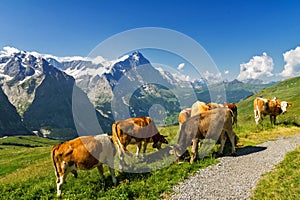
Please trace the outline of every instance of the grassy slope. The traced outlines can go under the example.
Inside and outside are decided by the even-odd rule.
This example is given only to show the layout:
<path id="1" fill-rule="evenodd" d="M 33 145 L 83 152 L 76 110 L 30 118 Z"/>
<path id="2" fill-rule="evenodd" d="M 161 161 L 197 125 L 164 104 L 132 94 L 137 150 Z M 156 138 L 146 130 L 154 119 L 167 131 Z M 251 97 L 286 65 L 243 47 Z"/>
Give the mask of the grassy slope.
<path id="1" fill-rule="evenodd" d="M 56 190 L 54 173 L 50 158 L 50 154 L 51 146 L 59 141 L 48 140 L 43 138 L 31 137 L 11 137 L 4 139 L 0 139 L 0 188 L 1 198 L 6 199 L 50 199 L 55 198 Z M 67 180 L 68 182 L 63 188 L 63 197 L 69 199 L 156 199 L 162 196 L 167 198 L 170 191 L 171 186 L 175 183 L 182 180 L 192 174 L 200 168 L 218 162 L 212 158 L 208 158 L 191 165 L 187 162 L 179 166 L 175 163 L 165 168 L 156 171 L 152 173 L 142 174 L 121 174 L 117 173 L 117 178 L 120 183 L 116 188 L 111 188 L 111 180 L 107 171 L 105 175 L 109 187 L 103 188 L 98 179 L 97 170 L 85 171 L 79 171 L 79 178 L 75 179 L 70 175 Z M 279 116 L 278 121 L 280 125 L 275 127 L 271 126 L 268 119 L 257 127 L 254 122 L 252 103 L 255 97 L 251 97 L 242 102 L 238 103 L 239 113 L 239 125 L 235 130 L 240 138 L 240 144 L 242 147 L 248 145 L 257 144 L 270 139 L 275 139 L 278 135 L 293 134 L 296 132 L 300 132 L 300 128 L 293 126 L 293 122 L 299 124 L 300 102 L 298 89 L 300 85 L 300 78 L 296 78 L 278 84 L 264 90 L 258 94 L 267 97 L 277 96 L 277 98 L 290 101 L 294 104 L 286 115 Z M 169 135 L 168 140 L 175 144 L 178 127 L 168 127 L 160 131 L 165 135 Z M 270 187 L 262 183 L 262 191 L 265 191 L 263 187 Z M 281 181 L 277 182 L 270 180 L 277 185 L 281 184 Z M 286 177 L 285 172 L 281 176 Z M 299 157 L 295 160 L 299 161 Z M 135 147 L 132 147 L 133 152 Z M 295 184 L 294 182 L 288 184 Z"/>
<path id="2" fill-rule="evenodd" d="M 288 80 L 281 82 L 270 87 L 266 88 L 255 95 L 250 97 L 243 101 L 237 104 L 239 109 L 240 116 L 239 117 L 240 122 L 244 123 L 251 122 L 249 121 L 254 122 L 253 103 L 254 99 L 258 96 L 262 96 L 265 98 L 272 98 L 275 96 L 279 99 L 287 101 L 292 103 L 293 105 L 292 106 L 288 108 L 288 112 L 286 114 L 278 116 L 278 123 L 288 122 L 295 122 L 300 124 L 300 114 L 299 116 L 300 110 L 300 89 L 299 91 L 300 85 L 300 77 L 289 79 Z M 266 120 L 264 121 L 270 121 L 268 120 L 270 119 Z"/>
<path id="3" fill-rule="evenodd" d="M 282 135 L 288 135 L 295 132 L 300 132 L 300 91 L 300 77 L 296 77 L 279 83 L 270 87 L 266 88 L 260 92 L 256 95 L 250 97 L 245 100 L 237 103 L 239 116 L 238 117 L 238 123 L 239 125 L 236 131 L 239 136 L 241 140 L 240 141 L 242 145 L 252 145 L 260 143 L 269 139 L 276 139 L 277 136 Z M 279 99 L 287 101 L 292 103 L 293 105 L 288 108 L 288 112 L 283 115 L 278 115 L 277 120 L 278 126 L 271 126 L 269 116 L 264 117 L 264 120 L 259 124 L 261 125 L 256 126 L 254 121 L 253 102 L 256 96 L 262 96 L 265 98 L 272 98 L 275 96 Z"/>
<path id="4" fill-rule="evenodd" d="M 239 113 L 240 113 L 239 122 L 244 126 L 240 126 L 237 131 L 240 137 L 242 144 L 247 145 L 260 143 L 268 139 L 274 139 L 280 135 L 287 135 L 296 133 L 300 133 L 299 123 L 300 125 L 300 77 L 287 80 L 265 89 L 258 93 L 257 96 L 262 96 L 266 98 L 271 98 L 275 96 L 279 99 L 288 101 L 293 104 L 288 110 L 286 114 L 278 116 L 277 119 L 279 125 L 275 127 L 270 125 L 269 118 L 265 116 L 265 120 L 258 126 L 254 126 L 253 101 L 256 96 L 250 97 L 244 101 L 238 103 Z M 299 199 L 300 193 L 300 175 L 299 171 L 300 157 L 300 148 L 297 148 L 296 150 L 287 154 L 283 162 L 276 166 L 276 169 L 269 173 L 265 174 L 255 190 L 252 199 Z"/>
<path id="5" fill-rule="evenodd" d="M 300 199 L 300 172 L 299 168 L 300 162 L 300 146 L 294 151 L 288 153 L 285 157 L 284 161 L 276 166 L 276 168 L 271 172 L 264 175 L 262 180 L 259 183 L 253 195 L 252 199 L 262 199 L 283 200 L 281 199 L 290 200 Z"/>

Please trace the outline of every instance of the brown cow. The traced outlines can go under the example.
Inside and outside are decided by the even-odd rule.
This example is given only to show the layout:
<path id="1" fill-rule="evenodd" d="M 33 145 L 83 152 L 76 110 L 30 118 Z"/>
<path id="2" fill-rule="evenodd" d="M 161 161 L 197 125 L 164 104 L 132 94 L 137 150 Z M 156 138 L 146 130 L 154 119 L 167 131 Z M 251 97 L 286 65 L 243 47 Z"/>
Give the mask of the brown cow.
<path id="1" fill-rule="evenodd" d="M 259 97 L 257 97 L 254 101 L 254 109 L 255 121 L 257 125 L 261 119 L 262 120 L 264 115 L 270 115 L 270 120 L 271 124 L 276 124 L 276 116 L 284 113 L 287 112 L 287 107 L 291 106 L 292 104 L 286 101 L 283 101 L 279 100 L 275 97 L 272 99 L 267 99 Z"/>
<path id="2" fill-rule="evenodd" d="M 154 123 L 150 117 L 139 117 L 135 118 L 128 118 L 130 119 L 116 121 L 112 126 L 112 134 L 114 143 L 117 145 L 118 149 L 119 156 L 121 163 L 119 164 L 125 164 L 123 158 L 124 160 L 124 154 L 129 151 L 125 148 L 130 144 L 137 144 L 137 149 L 136 156 L 138 157 L 143 141 L 143 152 L 145 154 L 148 143 L 153 143 L 152 147 L 155 148 L 160 149 L 162 143 L 168 144 L 168 142 L 165 138 L 166 136 L 161 135 L 158 130 Z M 122 166 L 119 167 L 122 169 Z"/>
<path id="3" fill-rule="evenodd" d="M 196 101 L 192 106 L 191 117 L 199 114 L 208 110 L 209 110 L 209 108 L 206 104 L 206 103 L 200 101 Z"/>
<path id="4" fill-rule="evenodd" d="M 186 108 L 184 109 L 180 112 L 178 117 L 178 121 L 180 128 L 180 130 L 182 125 L 191 115 L 191 110 L 193 109 L 189 108 Z"/>
<path id="5" fill-rule="evenodd" d="M 104 181 L 103 172 L 103 163 L 106 163 L 109 167 L 112 178 L 112 182 L 116 185 L 116 179 L 113 166 L 114 166 L 114 157 L 116 153 L 115 147 L 110 137 L 105 134 L 94 136 L 85 136 L 81 137 L 53 146 L 51 153 L 52 161 L 55 169 L 57 188 L 57 196 L 61 196 L 61 187 L 65 182 L 67 175 L 71 172 L 77 179 L 77 169 L 91 169 L 97 167 L 98 171 L 100 175 L 101 181 Z"/>
<path id="6" fill-rule="evenodd" d="M 227 108 L 215 108 L 217 109 L 210 110 L 197 115 L 190 118 L 183 124 L 179 134 L 178 143 L 174 148 L 174 152 L 178 158 L 179 157 L 184 154 L 188 146 L 192 143 L 192 155 L 189 163 L 193 163 L 196 158 L 198 158 L 198 147 L 199 139 L 208 139 L 206 140 L 212 139 L 216 142 L 220 137 L 221 146 L 219 150 L 219 154 L 223 154 L 224 146 L 228 136 L 232 146 L 232 155 L 236 155 L 235 145 L 236 135 L 233 130 L 232 125 L 232 111 Z"/>

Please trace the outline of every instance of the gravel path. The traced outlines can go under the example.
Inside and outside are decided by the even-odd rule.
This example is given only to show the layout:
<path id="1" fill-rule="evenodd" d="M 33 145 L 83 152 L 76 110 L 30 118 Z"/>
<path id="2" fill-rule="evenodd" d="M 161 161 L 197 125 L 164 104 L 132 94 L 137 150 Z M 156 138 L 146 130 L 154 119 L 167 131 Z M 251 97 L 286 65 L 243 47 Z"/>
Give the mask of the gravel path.
<path id="1" fill-rule="evenodd" d="M 219 163 L 200 170 L 193 176 L 173 187 L 174 193 L 171 197 L 173 199 L 215 199 L 239 199 L 237 200 L 248 199 L 251 197 L 253 189 L 257 184 L 261 175 L 272 170 L 275 166 L 277 164 L 282 161 L 286 153 L 293 150 L 300 145 L 300 134 L 292 136 L 282 137 L 275 141 L 269 141 L 254 147 L 245 148 L 240 150 L 237 157 L 225 157 L 219 158 Z"/>

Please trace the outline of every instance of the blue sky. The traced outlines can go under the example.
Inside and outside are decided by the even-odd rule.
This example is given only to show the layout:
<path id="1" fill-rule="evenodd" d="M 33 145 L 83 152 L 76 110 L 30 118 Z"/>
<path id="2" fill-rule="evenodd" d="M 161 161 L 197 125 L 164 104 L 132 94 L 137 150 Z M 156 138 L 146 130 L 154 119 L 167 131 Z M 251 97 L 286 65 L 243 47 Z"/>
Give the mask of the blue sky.
<path id="1" fill-rule="evenodd" d="M 223 78 L 233 79 L 237 77 L 241 79 L 250 78 L 259 78 L 278 79 L 300 75 L 300 47 L 300 28 L 299 1 L 244 0 L 204 1 L 154 0 L 144 1 L 140 0 L 122 1 L 64 1 L 2 0 L 0 4 L 0 18 L 1 22 L 0 31 L 0 48 L 7 46 L 12 46 L 25 51 L 34 51 L 61 56 L 85 56 L 101 42 L 115 34 L 131 29 L 143 27 L 159 27 L 166 28 L 183 33 L 197 41 L 208 53 L 214 61 L 222 74 Z M 284 77 L 275 75 L 284 71 L 284 66 L 288 66 Z M 244 70 L 242 75 L 240 70 L 241 66 Z M 151 56 L 144 55 L 151 61 Z M 282 56 L 285 52 L 286 57 Z"/>

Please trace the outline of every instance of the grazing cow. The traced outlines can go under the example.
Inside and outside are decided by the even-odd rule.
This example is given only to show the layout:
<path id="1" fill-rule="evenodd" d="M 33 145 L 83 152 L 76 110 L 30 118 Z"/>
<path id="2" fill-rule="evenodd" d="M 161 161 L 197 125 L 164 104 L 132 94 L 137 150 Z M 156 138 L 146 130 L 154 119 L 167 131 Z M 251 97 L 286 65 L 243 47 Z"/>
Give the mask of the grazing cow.
<path id="1" fill-rule="evenodd" d="M 192 106 L 191 117 L 197 115 L 206 111 L 210 109 L 209 108 L 206 104 L 206 103 L 200 101 L 196 101 Z"/>
<path id="2" fill-rule="evenodd" d="M 91 169 L 97 167 L 100 175 L 101 181 L 104 181 L 103 172 L 103 163 L 106 163 L 109 167 L 112 178 L 112 182 L 116 185 L 116 179 L 113 166 L 114 166 L 114 157 L 116 153 L 115 147 L 110 137 L 105 134 L 94 136 L 85 136 L 81 137 L 53 146 L 51 153 L 52 161 L 55 169 L 57 188 L 57 196 L 61 196 L 61 187 L 65 182 L 67 175 L 71 172 L 77 179 L 77 169 Z"/>
<path id="3" fill-rule="evenodd" d="M 257 125 L 261 119 L 262 120 L 264 115 L 270 115 L 270 120 L 271 124 L 276 124 L 276 116 L 284 113 L 287 112 L 287 107 L 291 106 L 292 104 L 286 101 L 283 101 L 279 100 L 275 97 L 272 99 L 267 99 L 259 97 L 257 97 L 254 101 L 254 109 L 255 121 Z"/>
<path id="4" fill-rule="evenodd" d="M 178 117 L 178 121 L 180 128 L 180 130 L 182 125 L 191 115 L 191 110 L 193 109 L 189 108 L 186 108 L 184 109 L 180 112 Z"/>
<path id="5" fill-rule="evenodd" d="M 209 110 L 222 107 L 226 107 L 230 109 L 233 113 L 233 125 L 234 123 L 237 127 L 237 116 L 238 114 L 237 110 L 237 106 L 233 103 L 224 103 L 222 104 L 212 103 L 213 102 L 207 104 L 209 108 Z"/>
<path id="6" fill-rule="evenodd" d="M 232 155 L 236 155 L 235 145 L 236 135 L 233 130 L 232 125 L 232 111 L 227 108 L 215 108 L 217 109 L 210 110 L 194 116 L 190 118 L 183 124 L 179 134 L 178 143 L 174 148 L 174 152 L 178 158 L 185 153 L 188 146 L 192 145 L 192 155 L 189 163 L 193 163 L 196 158 L 198 158 L 198 147 L 199 139 L 208 139 L 206 140 L 212 139 L 216 142 L 220 137 L 221 146 L 219 150 L 219 154 L 223 155 L 223 150 L 228 136 L 232 146 Z"/>
<path id="7" fill-rule="evenodd" d="M 124 120 L 115 121 L 112 127 L 112 134 L 114 143 L 117 145 L 120 161 L 123 162 L 125 152 L 129 153 L 126 148 L 128 144 L 137 144 L 137 149 L 136 156 L 138 157 L 143 141 L 143 152 L 145 154 L 148 143 L 153 143 L 152 147 L 155 148 L 160 149 L 162 143 L 168 144 L 168 142 L 165 138 L 166 136 L 161 135 L 158 130 L 154 123 L 150 117 L 139 117 L 135 118 L 131 118 Z M 122 168 L 122 166 L 119 167 Z"/>

